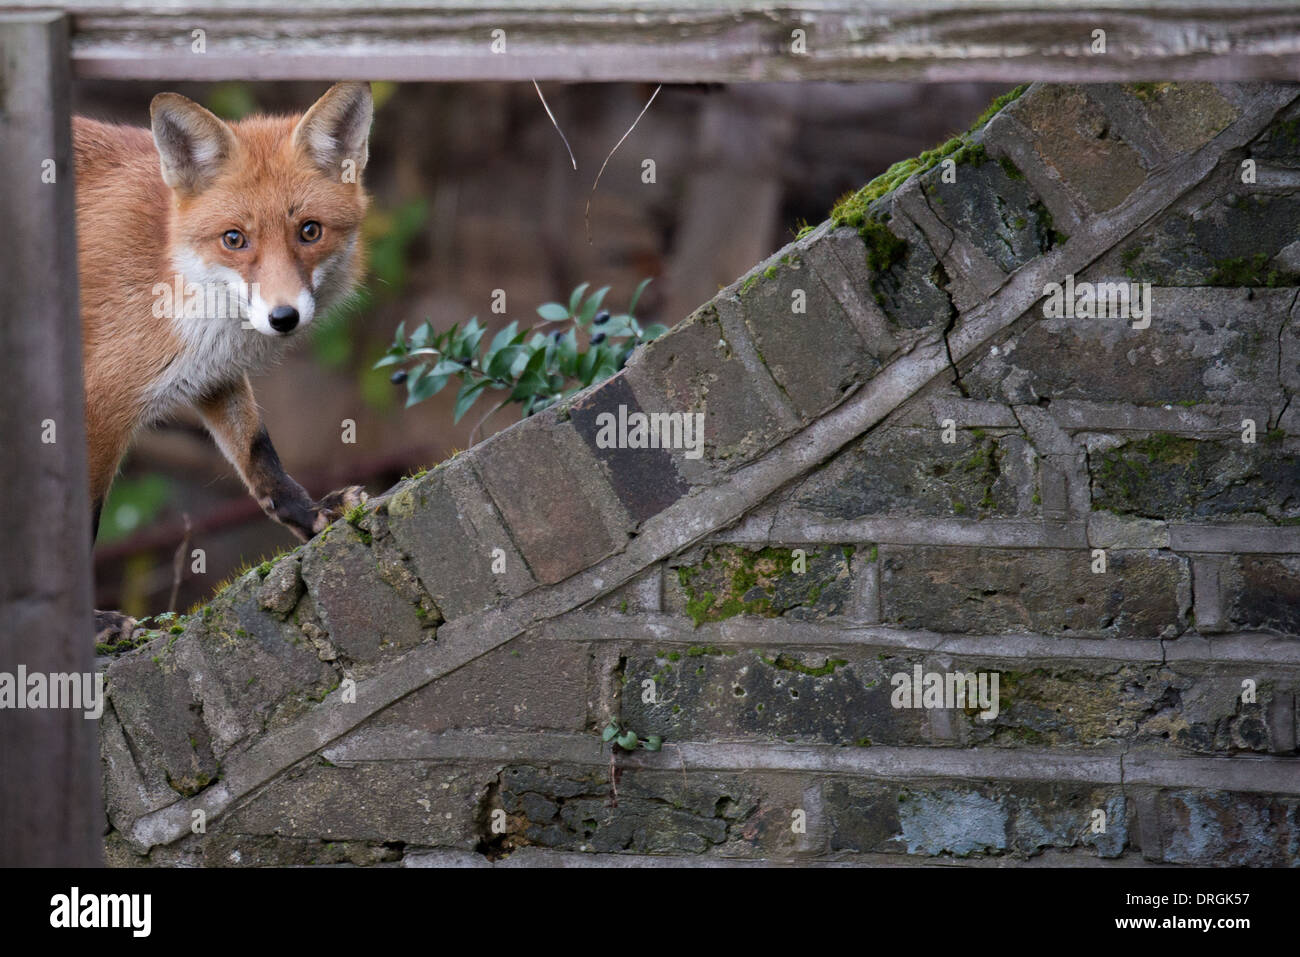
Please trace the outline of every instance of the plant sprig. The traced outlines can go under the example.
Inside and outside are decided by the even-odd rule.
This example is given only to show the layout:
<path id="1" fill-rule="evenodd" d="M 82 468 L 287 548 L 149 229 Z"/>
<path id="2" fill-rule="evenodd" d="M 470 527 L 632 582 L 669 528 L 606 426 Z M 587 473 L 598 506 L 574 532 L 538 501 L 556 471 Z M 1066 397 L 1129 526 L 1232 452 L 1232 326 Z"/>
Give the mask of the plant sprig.
<path id="1" fill-rule="evenodd" d="M 401 366 L 392 376 L 393 383 L 407 385 L 407 408 L 438 394 L 455 377 L 461 382 L 454 406 L 454 421 L 458 422 L 482 395 L 490 391 L 507 393 L 488 415 L 514 402 L 522 406 L 521 417 L 528 417 L 619 371 L 637 346 L 664 334 L 668 327 L 657 323 L 642 327 L 633 313 L 649 280 L 639 282 L 625 313 L 613 314 L 602 308 L 609 286 L 588 293 L 590 284 L 585 282 L 572 291 L 567 304 L 549 301 L 536 309 L 542 323 L 523 331 L 515 320 L 497 332 L 485 346 L 486 327 L 476 317 L 438 333 L 427 320 L 407 336 L 404 322 L 395 331 L 394 342 L 374 367 Z"/>
<path id="2" fill-rule="evenodd" d="M 633 752 L 639 747 L 647 751 L 656 752 L 662 749 L 662 737 L 658 735 L 649 735 L 641 739 L 636 732 L 627 728 L 617 721 L 611 721 L 602 732 L 602 743 L 608 743 L 613 742 L 614 746 L 628 752 Z"/>

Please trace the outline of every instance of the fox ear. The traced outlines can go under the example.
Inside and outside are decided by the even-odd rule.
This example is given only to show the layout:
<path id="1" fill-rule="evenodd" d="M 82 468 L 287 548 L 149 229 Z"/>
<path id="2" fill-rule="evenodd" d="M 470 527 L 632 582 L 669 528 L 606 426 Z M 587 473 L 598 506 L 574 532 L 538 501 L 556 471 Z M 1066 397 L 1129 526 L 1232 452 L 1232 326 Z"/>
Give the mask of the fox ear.
<path id="1" fill-rule="evenodd" d="M 186 97 L 173 93 L 160 93 L 152 99 L 150 110 L 153 137 L 160 157 L 162 177 L 167 186 L 185 192 L 198 192 L 209 183 L 235 149 L 235 138 L 229 127 L 211 112 Z"/>
<path id="2" fill-rule="evenodd" d="M 345 171 L 344 162 L 350 159 L 355 165 L 355 172 L 360 172 L 367 163 L 369 134 L 373 113 L 373 106 L 369 82 L 342 82 L 331 87 L 310 109 L 299 122 L 293 134 L 294 144 L 324 173 L 333 176 Z"/>

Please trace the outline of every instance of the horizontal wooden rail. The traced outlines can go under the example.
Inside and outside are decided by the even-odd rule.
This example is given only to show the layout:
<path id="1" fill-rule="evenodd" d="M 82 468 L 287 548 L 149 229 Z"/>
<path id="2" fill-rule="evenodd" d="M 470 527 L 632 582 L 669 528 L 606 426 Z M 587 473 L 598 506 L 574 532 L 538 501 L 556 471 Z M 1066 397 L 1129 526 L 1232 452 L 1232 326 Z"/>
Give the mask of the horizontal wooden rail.
<path id="1" fill-rule="evenodd" d="M 77 77 L 150 80 L 331 79 L 342 77 L 415 81 L 488 80 L 724 82 L 795 80 L 1067 80 L 1071 81 L 1292 79 L 1300 76 L 1300 6 L 1290 0 L 1136 0 L 887 0 L 787 0 L 783 3 L 596 0 L 528 0 L 482 4 L 465 0 L 395 0 L 379 7 L 350 0 L 314 0 L 292 5 L 262 0 L 196 3 L 179 0 L 64 0 L 0 0 L 0 9 L 62 9 L 71 16 L 73 69 Z M 1106 52 L 1093 52 L 1094 30 L 1106 31 Z M 804 30 L 804 52 L 795 52 L 795 30 Z"/>

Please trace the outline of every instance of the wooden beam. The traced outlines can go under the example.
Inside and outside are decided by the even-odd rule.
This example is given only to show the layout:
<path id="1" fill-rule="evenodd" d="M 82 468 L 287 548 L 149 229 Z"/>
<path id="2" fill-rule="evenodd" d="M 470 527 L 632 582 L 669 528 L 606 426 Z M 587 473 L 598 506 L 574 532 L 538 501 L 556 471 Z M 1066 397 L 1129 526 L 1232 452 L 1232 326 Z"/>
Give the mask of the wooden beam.
<path id="1" fill-rule="evenodd" d="M 412 81 L 495 80 L 722 82 L 799 80 L 1058 81 L 1291 79 L 1300 74 L 1300 8 L 1291 0 L 1258 0 L 1247 5 L 1188 0 L 788 0 L 784 3 L 596 0 L 528 0 L 482 4 L 465 0 L 393 0 L 379 9 L 350 0 L 312 0 L 292 5 L 263 0 L 202 3 L 162 0 L 110 3 L 103 0 L 0 0 L 0 7 L 60 6 L 73 17 L 73 59 L 77 77 L 151 80 L 312 79 L 362 78 Z M 797 28 L 806 31 L 806 54 L 792 52 L 792 34 Z M 1093 30 L 1106 31 L 1106 53 L 1092 52 Z M 504 30 L 505 52 L 492 50 L 493 30 Z M 195 30 L 202 30 L 202 53 L 196 46 Z"/>
<path id="2" fill-rule="evenodd" d="M 60 14 L 0 15 L 0 167 L 6 180 L 0 191 L 0 219 L 9 235 L 0 262 L 0 288 L 5 292 L 0 331 L 0 482 L 8 503 L 0 549 L 0 681 L 19 675 L 93 675 L 94 646 L 91 607 L 90 538 L 80 345 L 67 24 Z M 90 866 L 101 862 L 104 825 L 97 726 L 80 708 L 14 708 L 12 700 L 0 713 L 0 866 Z"/>

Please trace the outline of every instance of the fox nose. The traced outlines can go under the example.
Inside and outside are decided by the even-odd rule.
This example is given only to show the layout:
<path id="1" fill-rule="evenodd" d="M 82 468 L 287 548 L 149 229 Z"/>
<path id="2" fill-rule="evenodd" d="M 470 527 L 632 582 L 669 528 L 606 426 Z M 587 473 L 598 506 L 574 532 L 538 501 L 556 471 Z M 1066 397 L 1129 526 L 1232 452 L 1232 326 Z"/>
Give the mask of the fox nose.
<path id="1" fill-rule="evenodd" d="M 293 330 L 299 322 L 299 314 L 296 308 L 286 305 L 281 305 L 273 308 L 269 314 L 269 322 L 273 329 L 281 333 L 287 333 Z"/>

